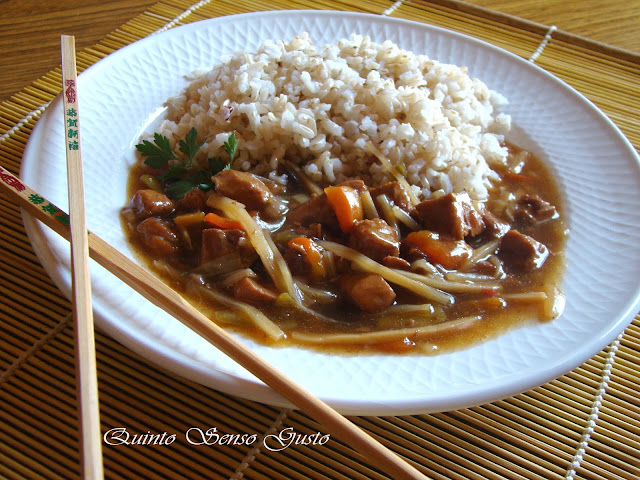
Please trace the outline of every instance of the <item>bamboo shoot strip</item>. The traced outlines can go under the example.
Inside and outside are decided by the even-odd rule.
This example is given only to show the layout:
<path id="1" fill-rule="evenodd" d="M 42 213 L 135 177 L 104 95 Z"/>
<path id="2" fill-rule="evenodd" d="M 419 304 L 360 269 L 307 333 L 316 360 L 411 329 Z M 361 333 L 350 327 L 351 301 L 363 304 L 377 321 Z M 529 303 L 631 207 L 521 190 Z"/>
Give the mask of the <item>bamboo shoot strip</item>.
<path id="1" fill-rule="evenodd" d="M 403 272 L 390 268 L 378 263 L 366 256 L 349 247 L 334 242 L 326 241 L 317 242 L 324 248 L 352 262 L 367 271 L 378 273 L 388 281 L 401 286 L 427 299 L 443 304 L 452 304 L 454 300 L 452 296 L 442 291 L 415 280 L 404 274 Z"/>

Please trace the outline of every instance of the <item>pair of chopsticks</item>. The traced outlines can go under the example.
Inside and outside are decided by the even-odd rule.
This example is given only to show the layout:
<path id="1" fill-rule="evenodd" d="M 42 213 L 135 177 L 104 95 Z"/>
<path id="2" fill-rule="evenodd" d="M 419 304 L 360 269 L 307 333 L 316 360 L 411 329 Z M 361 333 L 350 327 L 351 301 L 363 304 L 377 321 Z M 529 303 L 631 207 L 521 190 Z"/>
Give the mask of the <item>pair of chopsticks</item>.
<path id="1" fill-rule="evenodd" d="M 70 218 L 66 214 L 0 167 L 0 190 L 7 192 L 27 212 L 71 242 L 74 311 L 77 331 L 77 359 L 79 379 L 84 478 L 98 479 L 104 476 L 103 472 L 94 337 L 88 262 L 89 254 L 98 263 L 157 306 L 166 311 L 205 339 L 326 428 L 327 432 L 337 437 L 365 457 L 367 461 L 396 479 L 426 479 L 422 473 L 327 405 L 287 377 L 242 344 L 192 306 L 175 291 L 149 272 L 130 260 L 94 234 L 87 235 L 84 214 L 84 191 L 82 181 L 82 162 L 80 148 L 74 37 L 64 35 L 61 39 L 63 71 L 63 97 L 65 116 L 69 188 Z M 32 198 L 42 199 L 36 205 Z M 42 209 L 43 204 L 51 207 Z"/>

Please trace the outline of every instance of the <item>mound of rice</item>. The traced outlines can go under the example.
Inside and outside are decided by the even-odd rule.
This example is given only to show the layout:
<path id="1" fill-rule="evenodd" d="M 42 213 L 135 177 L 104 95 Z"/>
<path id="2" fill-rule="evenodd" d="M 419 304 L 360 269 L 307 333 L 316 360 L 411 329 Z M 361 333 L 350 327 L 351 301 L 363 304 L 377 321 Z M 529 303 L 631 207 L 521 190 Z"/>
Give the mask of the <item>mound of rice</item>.
<path id="1" fill-rule="evenodd" d="M 255 53 L 237 53 L 209 72 L 195 74 L 192 82 L 182 94 L 168 101 L 168 118 L 161 127 L 161 133 L 174 141 L 195 127 L 206 142 L 204 148 L 210 156 L 219 155 L 223 144 L 234 130 L 238 141 L 238 154 L 234 167 L 286 183 L 286 176 L 275 174 L 282 159 L 298 163 L 312 179 L 323 185 L 358 177 L 373 185 L 389 180 L 380 164 L 365 148 L 369 141 L 396 166 L 402 164 L 407 178 L 419 196 L 427 198 L 434 192 L 467 191 L 475 200 L 484 201 L 493 176 L 492 164 L 505 162 L 507 151 L 499 144 L 510 127 L 510 116 L 497 110 L 508 102 L 477 79 L 468 77 L 466 68 L 438 62 L 402 49 L 389 41 L 380 44 L 358 35 L 319 48 L 313 45 L 307 33 L 288 41 L 266 41 Z"/>

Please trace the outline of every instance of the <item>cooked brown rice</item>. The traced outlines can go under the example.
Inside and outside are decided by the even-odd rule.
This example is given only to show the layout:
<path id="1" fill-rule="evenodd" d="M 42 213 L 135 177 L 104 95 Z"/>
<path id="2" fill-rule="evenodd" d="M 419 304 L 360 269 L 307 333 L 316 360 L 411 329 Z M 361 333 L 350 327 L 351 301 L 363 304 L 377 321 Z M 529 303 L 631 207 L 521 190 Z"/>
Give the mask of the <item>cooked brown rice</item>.
<path id="1" fill-rule="evenodd" d="M 380 165 L 364 146 L 370 142 L 395 165 L 400 165 L 418 195 L 426 197 L 437 191 L 467 191 L 477 200 L 485 200 L 492 175 L 491 164 L 505 162 L 507 151 L 499 144 L 510 127 L 510 116 L 498 110 L 508 101 L 479 80 L 468 76 L 466 68 L 442 63 L 400 48 L 390 41 L 378 43 L 357 34 L 333 44 L 315 47 L 306 33 L 289 41 L 267 41 L 254 53 L 236 53 L 208 72 L 195 74 L 192 82 L 182 94 L 168 101 L 168 117 L 160 131 L 175 142 L 194 126 L 206 141 L 204 149 L 210 156 L 218 155 L 231 132 L 235 131 L 239 146 L 234 168 L 251 171 L 285 183 L 286 176 L 277 176 L 278 163 L 284 159 L 299 163 L 310 177 L 323 185 L 358 176 L 376 185 L 386 179 Z"/>

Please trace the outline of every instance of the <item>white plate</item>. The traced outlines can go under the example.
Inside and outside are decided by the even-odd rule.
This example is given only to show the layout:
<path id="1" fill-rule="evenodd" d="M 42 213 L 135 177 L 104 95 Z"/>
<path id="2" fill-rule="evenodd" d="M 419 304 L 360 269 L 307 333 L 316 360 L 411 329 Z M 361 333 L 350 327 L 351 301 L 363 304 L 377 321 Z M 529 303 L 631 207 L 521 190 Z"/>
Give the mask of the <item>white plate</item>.
<path id="1" fill-rule="evenodd" d="M 389 39 L 406 48 L 444 62 L 469 66 L 470 73 L 507 97 L 515 129 L 508 139 L 538 153 L 552 165 L 564 192 L 571 235 L 567 246 L 568 270 L 563 287 L 568 301 L 564 314 L 554 322 L 523 328 L 467 350 L 434 357 L 374 355 L 352 356 L 327 355 L 294 348 L 273 349 L 242 340 L 283 372 L 345 414 L 411 414 L 455 409 L 496 400 L 530 389 L 577 367 L 611 342 L 629 323 L 639 308 L 640 248 L 640 171 L 637 153 L 620 132 L 598 109 L 570 87 L 536 66 L 498 48 L 463 35 L 417 23 L 373 15 L 319 11 L 292 11 L 247 14 L 220 18 L 188 25 L 139 41 L 102 60 L 79 77 L 79 87 L 88 227 L 112 245 L 132 257 L 119 223 L 118 211 L 125 202 L 125 181 L 140 134 L 161 114 L 163 101 L 186 86 L 184 76 L 194 70 L 213 66 L 223 55 L 256 48 L 264 39 L 288 39 L 307 30 L 315 44 L 330 43 L 354 33 L 370 35 L 375 42 Z M 92 269 L 97 327 L 147 359 L 188 378 L 232 394 L 276 405 L 286 405 L 283 399 L 171 317 L 151 305 L 94 263 Z M 50 106 L 35 127 L 24 156 L 21 175 L 26 183 L 62 208 L 67 208 L 66 177 L 62 106 L 59 99 Z M 27 216 L 25 220 L 31 241 L 42 263 L 63 292 L 70 293 L 69 245 Z"/>

